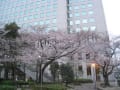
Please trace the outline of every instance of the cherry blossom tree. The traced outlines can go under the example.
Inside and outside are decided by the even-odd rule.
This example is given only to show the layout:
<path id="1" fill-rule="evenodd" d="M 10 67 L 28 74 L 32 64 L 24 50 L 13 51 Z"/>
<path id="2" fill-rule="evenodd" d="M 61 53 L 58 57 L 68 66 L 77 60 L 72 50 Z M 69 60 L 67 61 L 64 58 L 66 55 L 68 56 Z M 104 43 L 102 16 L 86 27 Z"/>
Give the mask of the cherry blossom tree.
<path id="1" fill-rule="evenodd" d="M 109 82 L 109 75 L 111 75 L 115 67 L 118 67 L 116 66 L 120 65 L 120 61 L 119 58 L 115 58 L 117 53 L 117 50 L 120 50 L 120 38 L 118 37 L 112 40 L 109 40 L 108 36 L 101 35 L 94 33 L 95 34 L 90 34 L 89 33 L 87 42 L 83 45 L 86 45 L 86 48 L 85 49 L 91 54 L 91 58 L 90 60 L 95 63 L 101 67 L 102 75 L 103 75 L 104 83 L 105 86 L 109 86 L 110 85 Z M 91 37 L 93 38 L 90 38 Z"/>
<path id="2" fill-rule="evenodd" d="M 23 44 L 26 45 L 26 48 L 22 49 L 23 54 L 22 57 L 20 55 L 20 59 L 21 57 L 23 61 L 24 59 L 26 63 L 31 63 L 29 62 L 36 63 L 39 67 L 39 81 L 41 81 L 43 74 L 45 70 L 50 64 L 56 60 L 60 59 L 64 57 L 66 57 L 70 55 L 72 55 L 77 52 L 78 48 L 81 49 L 85 48 L 83 47 L 85 46 L 81 46 L 81 40 L 83 40 L 83 38 L 81 38 L 85 35 L 81 34 L 69 34 L 65 32 L 57 31 L 45 32 L 42 30 L 31 34 L 30 33 L 28 34 L 23 34 L 23 36 L 21 36 L 21 40 L 25 43 Z"/>
<path id="3" fill-rule="evenodd" d="M 109 85 L 108 77 L 112 72 L 114 68 L 118 65 L 119 65 L 118 60 L 117 61 L 115 57 L 116 53 L 116 50 L 120 49 L 120 45 L 119 40 L 115 41 L 117 39 L 113 40 L 116 42 L 111 42 L 107 36 L 103 34 L 99 35 L 95 32 L 91 31 L 85 31 L 87 32 L 82 31 L 79 33 L 75 33 L 69 34 L 65 32 L 59 31 L 57 31 L 45 32 L 42 27 L 42 31 L 39 27 L 34 29 L 36 30 L 36 31 L 32 33 L 22 33 L 21 35 L 21 39 L 20 39 L 22 43 L 21 46 L 22 47 L 21 51 L 22 55 L 18 57 L 19 60 L 20 58 L 23 62 L 28 63 L 36 64 L 38 67 L 37 72 L 38 70 L 39 75 L 37 78 L 39 79 L 39 83 L 42 80 L 44 71 L 50 64 L 56 60 L 66 57 L 72 56 L 76 53 L 81 52 L 81 53 L 85 51 L 89 52 L 91 54 L 90 61 L 90 62 L 94 62 L 100 66 L 101 68 L 105 84 L 105 85 Z"/>

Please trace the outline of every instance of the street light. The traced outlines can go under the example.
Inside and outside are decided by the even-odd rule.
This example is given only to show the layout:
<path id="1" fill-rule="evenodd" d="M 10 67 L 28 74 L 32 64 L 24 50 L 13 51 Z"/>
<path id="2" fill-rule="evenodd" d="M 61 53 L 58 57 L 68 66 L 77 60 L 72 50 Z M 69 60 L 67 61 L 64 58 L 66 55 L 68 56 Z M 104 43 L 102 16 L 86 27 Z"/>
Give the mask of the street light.
<path id="1" fill-rule="evenodd" d="M 41 75 L 40 79 L 41 77 L 40 83 L 41 89 L 39 90 L 42 90 L 42 76 L 43 78 L 42 73 L 42 64 L 41 53 L 40 53 L 39 57 L 38 55 L 39 60 L 38 60 L 36 65 L 40 65 L 39 69 L 40 67 L 40 77 Z M 40 46 L 40 41 L 36 41 L 35 44 L 35 48 L 39 49 L 38 50 L 39 52 Z M 37 72 L 36 75 L 37 77 Z M 39 62 L 40 59 L 40 63 Z M 37 68 L 36 67 L 36 69 L 37 69 Z M 37 79 L 37 78 L 36 77 L 36 79 Z"/>
<path id="2" fill-rule="evenodd" d="M 40 54 L 38 57 L 41 58 Z"/>
<path id="3" fill-rule="evenodd" d="M 40 84 L 41 90 L 42 90 L 42 62 L 40 54 L 38 57 L 40 58 L 40 72 L 41 76 L 40 74 L 41 78 L 40 76 L 41 79 Z"/>
<path id="4" fill-rule="evenodd" d="M 93 63 L 91 64 L 92 68 L 93 76 L 92 74 L 93 78 L 92 76 L 93 80 L 94 88 L 96 90 L 96 70 L 95 69 L 96 65 L 97 64 Z"/>

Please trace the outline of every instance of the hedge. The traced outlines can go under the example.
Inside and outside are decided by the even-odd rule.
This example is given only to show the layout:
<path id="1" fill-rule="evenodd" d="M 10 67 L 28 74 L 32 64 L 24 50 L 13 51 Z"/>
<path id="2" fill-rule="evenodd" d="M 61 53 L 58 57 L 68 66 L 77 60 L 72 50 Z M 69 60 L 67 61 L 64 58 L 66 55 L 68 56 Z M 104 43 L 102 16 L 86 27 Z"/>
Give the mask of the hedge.
<path id="1" fill-rule="evenodd" d="M 90 79 L 77 79 L 72 82 L 74 83 L 72 84 L 79 85 L 83 83 L 92 83 L 94 82 Z"/>
<path id="2" fill-rule="evenodd" d="M 14 83 L 12 80 L 4 80 L 0 82 L 0 85 L 12 85 L 13 87 Z"/>
<path id="3" fill-rule="evenodd" d="M 16 87 L 15 86 L 5 85 L 0 85 L 0 90 L 16 90 Z"/>
<path id="4" fill-rule="evenodd" d="M 42 90 L 67 90 L 67 88 L 62 85 L 52 84 L 54 85 L 51 84 L 47 84 L 49 85 L 44 85 L 42 86 Z M 41 88 L 41 86 L 39 85 L 34 85 L 33 87 L 32 85 L 32 90 L 40 90 Z"/>

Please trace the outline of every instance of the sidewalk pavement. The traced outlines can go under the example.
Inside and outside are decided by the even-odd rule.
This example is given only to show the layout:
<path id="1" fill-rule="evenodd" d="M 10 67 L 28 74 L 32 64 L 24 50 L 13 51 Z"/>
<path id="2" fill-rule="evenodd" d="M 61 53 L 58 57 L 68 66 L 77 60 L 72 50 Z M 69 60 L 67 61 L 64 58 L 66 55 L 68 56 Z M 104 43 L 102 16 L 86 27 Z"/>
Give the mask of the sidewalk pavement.
<path id="1" fill-rule="evenodd" d="M 88 83 L 90 84 L 83 84 L 75 86 L 76 85 L 70 85 L 71 88 L 67 89 L 68 90 L 95 90 L 94 85 L 93 83 Z M 98 81 L 96 85 L 98 87 L 96 88 L 100 88 L 97 90 L 120 90 L 120 87 L 116 86 L 114 86 L 114 83 L 110 83 L 113 85 L 110 87 L 108 87 L 104 88 L 100 87 L 100 83 Z M 25 90 L 32 90 L 28 88 L 29 89 L 26 88 Z M 21 90 L 19 87 L 17 90 Z"/>
<path id="2" fill-rule="evenodd" d="M 100 88 L 103 90 L 120 90 L 120 87 L 108 87 L 106 88 Z"/>
<path id="3" fill-rule="evenodd" d="M 83 85 L 75 86 L 70 86 L 73 87 L 67 90 L 95 90 L 94 85 L 95 84 L 81 84 Z M 103 88 L 98 85 L 96 86 L 100 89 L 97 90 L 120 90 L 120 87 L 109 87 Z"/>

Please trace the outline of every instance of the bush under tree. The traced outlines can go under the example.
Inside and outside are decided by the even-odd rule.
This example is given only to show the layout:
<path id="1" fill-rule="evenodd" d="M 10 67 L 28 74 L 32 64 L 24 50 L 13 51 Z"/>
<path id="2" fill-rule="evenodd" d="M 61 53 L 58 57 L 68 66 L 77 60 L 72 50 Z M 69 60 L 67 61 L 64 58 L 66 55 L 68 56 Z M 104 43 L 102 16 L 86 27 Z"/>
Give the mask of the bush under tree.
<path id="1" fill-rule="evenodd" d="M 59 66 L 58 62 L 54 62 L 50 65 L 50 69 L 53 79 L 54 83 L 55 82 L 58 74 Z"/>
<path id="2" fill-rule="evenodd" d="M 66 87 L 69 83 L 72 83 L 74 79 L 74 73 L 72 67 L 68 64 L 62 64 L 60 67 L 61 74 L 62 80 L 62 81 L 66 83 Z"/>

